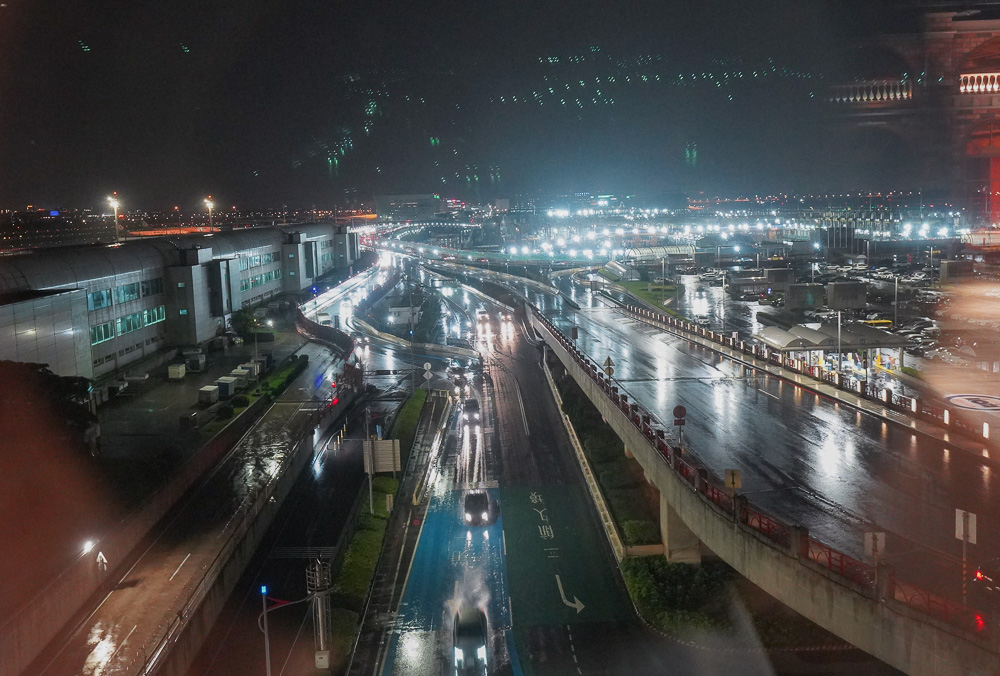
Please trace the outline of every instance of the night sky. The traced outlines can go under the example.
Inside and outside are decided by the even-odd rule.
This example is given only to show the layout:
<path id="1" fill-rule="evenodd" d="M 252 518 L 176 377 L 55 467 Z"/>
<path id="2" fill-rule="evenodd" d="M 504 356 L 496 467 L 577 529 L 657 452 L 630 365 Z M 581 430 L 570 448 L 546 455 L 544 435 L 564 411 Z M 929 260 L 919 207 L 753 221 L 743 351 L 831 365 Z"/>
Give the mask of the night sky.
<path id="1" fill-rule="evenodd" d="M 650 197 L 679 192 L 758 192 L 853 187 L 861 179 L 843 162 L 823 97 L 828 82 L 844 74 L 847 47 L 869 28 L 863 17 L 838 3 L 814 1 L 604 2 L 487 1 L 437 2 L 297 2 L 290 0 L 184 0 L 149 2 L 60 0 L 0 0 L 0 208 L 96 206 L 115 189 L 130 208 L 193 209 L 210 192 L 221 203 L 251 208 L 349 205 L 382 192 L 432 192 L 472 200 L 541 192 L 628 192 Z"/>

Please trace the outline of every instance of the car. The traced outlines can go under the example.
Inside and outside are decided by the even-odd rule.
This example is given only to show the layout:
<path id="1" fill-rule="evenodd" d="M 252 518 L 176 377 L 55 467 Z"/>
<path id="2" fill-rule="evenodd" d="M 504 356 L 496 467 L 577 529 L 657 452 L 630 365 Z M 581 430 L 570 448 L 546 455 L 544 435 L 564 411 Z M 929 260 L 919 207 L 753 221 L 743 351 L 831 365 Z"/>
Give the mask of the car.
<path id="1" fill-rule="evenodd" d="M 971 579 L 971 595 L 975 603 L 992 608 L 1000 606 L 1000 558 L 996 558 L 985 561 L 978 566 Z"/>
<path id="2" fill-rule="evenodd" d="M 700 326 L 705 327 L 709 325 L 710 323 L 708 316 L 704 315 L 699 315 L 695 317 L 695 323 Z"/>
<path id="3" fill-rule="evenodd" d="M 463 417 L 465 421 L 476 420 L 480 420 L 480 406 L 478 400 L 474 398 L 470 398 L 465 400 L 463 407 Z"/>
<path id="4" fill-rule="evenodd" d="M 476 322 L 489 321 L 489 316 L 486 310 L 482 308 L 476 309 Z"/>
<path id="5" fill-rule="evenodd" d="M 488 524 L 490 520 L 490 501 L 487 493 L 478 491 L 471 491 L 466 494 L 464 501 L 463 518 L 466 525 L 479 526 Z"/>
<path id="6" fill-rule="evenodd" d="M 488 634 L 488 626 L 485 612 L 480 608 L 469 605 L 464 605 L 455 613 L 453 628 L 453 643 L 455 672 L 456 676 L 484 675 L 488 673 L 488 650 L 487 646 Z"/>

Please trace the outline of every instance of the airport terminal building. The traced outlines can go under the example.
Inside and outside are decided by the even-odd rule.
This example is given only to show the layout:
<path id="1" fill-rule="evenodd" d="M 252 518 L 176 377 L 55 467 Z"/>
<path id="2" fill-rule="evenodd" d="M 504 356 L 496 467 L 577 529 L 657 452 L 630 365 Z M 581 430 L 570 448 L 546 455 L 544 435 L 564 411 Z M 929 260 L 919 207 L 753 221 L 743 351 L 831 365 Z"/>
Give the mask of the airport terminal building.
<path id="1" fill-rule="evenodd" d="M 140 377 L 175 354 L 177 349 L 200 347 L 227 332 L 233 311 L 258 306 L 284 294 L 299 294 L 324 275 L 351 266 L 359 256 L 357 235 L 333 223 L 243 229 L 229 232 L 138 240 L 115 244 L 49 248 L 0 257 L 0 360 L 45 363 L 58 375 L 93 378 L 98 404 L 133 377 Z"/>

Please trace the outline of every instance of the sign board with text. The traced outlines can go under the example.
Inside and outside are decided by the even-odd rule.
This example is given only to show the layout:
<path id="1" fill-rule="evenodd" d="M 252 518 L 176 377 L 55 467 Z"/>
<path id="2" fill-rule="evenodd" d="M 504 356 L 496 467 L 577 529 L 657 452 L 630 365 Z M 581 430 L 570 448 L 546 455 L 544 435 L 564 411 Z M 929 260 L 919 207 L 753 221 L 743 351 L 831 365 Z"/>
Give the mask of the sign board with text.
<path id="1" fill-rule="evenodd" d="M 379 440 L 363 442 L 364 471 L 368 474 L 384 472 L 401 471 L 399 439 Z M 374 462 L 374 469 L 371 468 Z"/>

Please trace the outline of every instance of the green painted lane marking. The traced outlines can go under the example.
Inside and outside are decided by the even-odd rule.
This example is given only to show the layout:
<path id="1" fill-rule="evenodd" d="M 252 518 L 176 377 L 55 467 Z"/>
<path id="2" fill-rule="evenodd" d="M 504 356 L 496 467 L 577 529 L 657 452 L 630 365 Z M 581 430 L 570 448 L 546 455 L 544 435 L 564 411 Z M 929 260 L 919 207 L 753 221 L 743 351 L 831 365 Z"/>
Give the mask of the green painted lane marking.
<path id="1" fill-rule="evenodd" d="M 515 627 L 602 621 L 623 621 L 632 618 L 632 610 L 622 588 L 617 582 L 613 559 L 603 551 L 604 545 L 599 523 L 589 513 L 589 498 L 580 486 L 522 487 L 502 487 L 508 574 L 512 603 L 512 618 Z"/>

